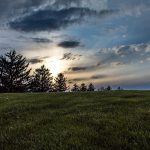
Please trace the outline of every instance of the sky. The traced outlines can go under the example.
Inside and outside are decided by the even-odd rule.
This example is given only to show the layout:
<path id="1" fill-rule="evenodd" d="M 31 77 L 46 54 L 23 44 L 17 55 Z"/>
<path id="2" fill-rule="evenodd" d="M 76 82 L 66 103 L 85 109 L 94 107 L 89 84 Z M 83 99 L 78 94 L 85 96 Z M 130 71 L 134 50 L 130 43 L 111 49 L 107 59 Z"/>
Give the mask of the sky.
<path id="1" fill-rule="evenodd" d="M 60 72 L 64 73 L 67 78 L 70 85 L 77 83 L 79 84 L 84 83 L 88 84 L 92 82 L 98 88 L 102 86 L 112 85 L 115 88 L 119 86 L 123 87 L 125 89 L 150 89 L 150 7 L 150 0 L 14 0 L 16 1 L 8 0 L 0 0 L 0 56 L 13 49 L 26 57 L 33 70 L 44 64 L 52 72 L 55 77 Z"/>

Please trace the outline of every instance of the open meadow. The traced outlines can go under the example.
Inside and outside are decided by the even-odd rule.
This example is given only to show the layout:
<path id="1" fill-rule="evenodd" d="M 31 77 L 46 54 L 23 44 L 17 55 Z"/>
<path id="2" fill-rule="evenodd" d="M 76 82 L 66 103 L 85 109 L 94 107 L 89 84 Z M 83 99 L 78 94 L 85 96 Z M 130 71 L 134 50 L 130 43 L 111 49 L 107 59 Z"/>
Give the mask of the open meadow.
<path id="1" fill-rule="evenodd" d="M 116 150 L 120 149 L 125 150 L 150 150 L 150 91 L 111 91 L 109 92 L 61 93 L 34 93 L 12 94 L 0 94 L 0 150 L 89 150 L 109 150 L 113 149 Z"/>

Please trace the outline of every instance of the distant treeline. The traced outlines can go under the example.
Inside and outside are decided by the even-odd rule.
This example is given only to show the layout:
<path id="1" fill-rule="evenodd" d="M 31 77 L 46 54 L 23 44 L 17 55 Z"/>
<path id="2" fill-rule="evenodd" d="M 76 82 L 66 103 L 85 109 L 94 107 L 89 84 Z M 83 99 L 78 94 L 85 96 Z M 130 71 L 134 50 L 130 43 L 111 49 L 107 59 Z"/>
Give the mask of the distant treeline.
<path id="1" fill-rule="evenodd" d="M 26 91 L 35 92 L 63 92 L 69 90 L 69 88 L 67 85 L 67 80 L 63 73 L 59 73 L 56 78 L 53 78 L 52 74 L 49 69 L 47 69 L 44 65 L 37 69 L 36 69 L 32 75 L 30 75 L 31 71 L 31 69 L 29 69 L 29 64 L 26 58 L 21 55 L 16 53 L 17 52 L 13 50 L 0 57 L 0 92 L 28 92 Z M 72 89 L 70 90 L 74 92 L 83 91 L 94 91 L 95 89 L 94 85 L 92 83 L 88 85 L 88 88 L 83 82 L 80 87 L 76 84 L 74 84 Z M 104 90 L 108 90 L 108 91 L 112 89 L 109 85 L 107 88 L 101 88 L 102 92 Z"/>

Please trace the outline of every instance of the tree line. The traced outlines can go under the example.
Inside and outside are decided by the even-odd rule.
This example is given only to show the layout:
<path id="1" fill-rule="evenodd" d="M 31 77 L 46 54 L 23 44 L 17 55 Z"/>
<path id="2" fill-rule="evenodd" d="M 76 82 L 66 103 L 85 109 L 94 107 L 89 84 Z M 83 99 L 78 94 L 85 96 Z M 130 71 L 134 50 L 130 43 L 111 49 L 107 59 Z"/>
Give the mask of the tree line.
<path id="1" fill-rule="evenodd" d="M 0 57 L 0 92 L 23 92 L 27 91 L 36 92 L 48 92 L 46 91 L 53 92 L 63 92 L 67 90 L 68 88 L 67 83 L 67 79 L 64 75 L 63 73 L 59 73 L 56 78 L 53 78 L 52 74 L 49 69 L 48 69 L 43 65 L 39 68 L 34 71 L 32 75 L 30 75 L 31 73 L 31 69 L 29 69 L 29 63 L 27 59 L 21 55 L 17 54 L 15 50 L 13 50 L 1 56 Z M 79 86 L 76 84 L 74 84 L 72 89 L 70 90 L 74 92 L 83 91 L 81 92 L 88 91 L 94 91 L 95 89 L 94 85 L 92 83 L 88 85 L 88 87 L 83 83 Z M 111 89 L 110 85 L 105 89 L 100 89 L 103 90 L 111 90 Z"/>
<path id="2" fill-rule="evenodd" d="M 62 92 L 67 90 L 68 89 L 67 84 L 67 80 L 63 73 L 59 73 L 57 77 L 55 78 L 53 78 L 52 73 L 51 74 L 49 69 L 48 69 L 43 65 L 39 68 L 34 71 L 32 75 L 30 75 L 31 71 L 31 69 L 29 69 L 29 64 L 26 58 L 19 54 L 17 54 L 15 50 L 13 50 L 1 56 L 0 57 L 0 92 L 23 92 L 27 91 L 38 92 L 47 92 L 45 91 L 54 92 Z M 85 91 L 86 89 L 85 85 L 83 83 L 81 86 L 81 91 Z M 74 91 L 79 91 L 79 87 L 77 85 L 71 90 Z M 94 86 L 90 85 L 89 88 L 89 89 L 94 90 Z"/>
<path id="3" fill-rule="evenodd" d="M 30 75 L 31 71 L 31 69 L 29 69 L 29 64 L 26 58 L 21 55 L 16 53 L 14 50 L 7 53 L 3 56 L 0 56 L 0 92 L 20 92 L 31 91 L 36 92 L 55 91 L 60 91 L 58 92 L 65 91 L 67 88 L 66 81 L 67 81 L 63 74 L 61 72 L 54 80 L 55 80 L 55 84 L 53 84 L 53 80 L 52 74 L 51 74 L 49 69 L 47 69 L 44 65 L 34 71 L 33 75 Z"/>

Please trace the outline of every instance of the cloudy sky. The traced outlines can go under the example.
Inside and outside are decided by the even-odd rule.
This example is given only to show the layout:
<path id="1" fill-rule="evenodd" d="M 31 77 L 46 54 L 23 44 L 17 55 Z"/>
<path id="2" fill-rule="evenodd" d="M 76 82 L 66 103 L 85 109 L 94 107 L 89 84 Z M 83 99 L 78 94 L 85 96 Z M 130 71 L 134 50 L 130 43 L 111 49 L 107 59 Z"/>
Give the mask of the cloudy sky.
<path id="1" fill-rule="evenodd" d="M 0 0 L 0 54 L 3 54 L 12 49 L 14 49 L 18 52 L 26 56 L 31 65 L 30 66 L 34 69 L 44 64 L 50 69 L 55 77 L 59 72 L 63 72 L 67 77 L 70 84 L 83 82 L 87 83 L 92 82 L 98 87 L 105 86 L 109 84 L 114 87 L 121 86 L 127 89 L 150 89 L 150 5 L 150 0 L 14 0 L 16 1 L 8 0 Z"/>

